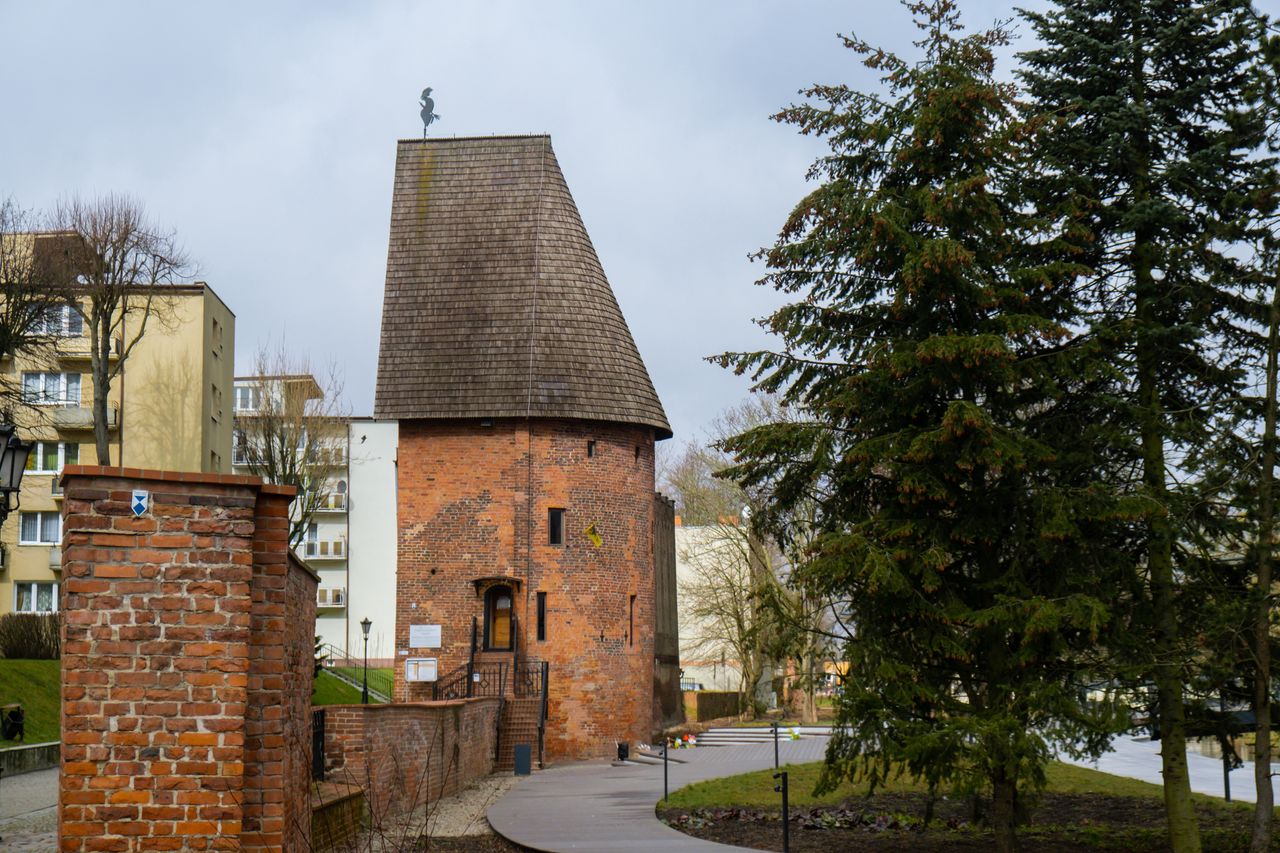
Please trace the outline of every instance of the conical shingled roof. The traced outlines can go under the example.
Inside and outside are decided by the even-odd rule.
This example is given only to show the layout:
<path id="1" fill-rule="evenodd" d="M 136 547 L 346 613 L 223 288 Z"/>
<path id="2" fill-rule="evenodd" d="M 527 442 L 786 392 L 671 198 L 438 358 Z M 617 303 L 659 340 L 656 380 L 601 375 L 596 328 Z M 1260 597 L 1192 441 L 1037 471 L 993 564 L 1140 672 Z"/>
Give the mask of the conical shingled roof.
<path id="1" fill-rule="evenodd" d="M 660 438 L 671 437 L 669 424 L 571 196 L 547 136 L 400 140 L 397 154 L 374 417 L 389 419 L 436 419 L 514 417 L 573 418 L 652 426 Z"/>

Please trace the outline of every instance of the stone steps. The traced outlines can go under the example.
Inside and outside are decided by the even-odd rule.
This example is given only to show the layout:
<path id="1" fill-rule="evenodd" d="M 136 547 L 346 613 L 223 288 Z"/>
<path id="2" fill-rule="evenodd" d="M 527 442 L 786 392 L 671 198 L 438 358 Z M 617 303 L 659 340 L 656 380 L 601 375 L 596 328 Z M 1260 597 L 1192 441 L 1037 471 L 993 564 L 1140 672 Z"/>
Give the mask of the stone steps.
<path id="1" fill-rule="evenodd" d="M 533 761 L 537 762 L 538 725 L 541 705 L 541 697 L 509 697 L 504 704 L 500 729 L 501 734 L 495 766 L 496 770 L 514 770 L 515 744 L 526 743 L 532 747 Z"/>

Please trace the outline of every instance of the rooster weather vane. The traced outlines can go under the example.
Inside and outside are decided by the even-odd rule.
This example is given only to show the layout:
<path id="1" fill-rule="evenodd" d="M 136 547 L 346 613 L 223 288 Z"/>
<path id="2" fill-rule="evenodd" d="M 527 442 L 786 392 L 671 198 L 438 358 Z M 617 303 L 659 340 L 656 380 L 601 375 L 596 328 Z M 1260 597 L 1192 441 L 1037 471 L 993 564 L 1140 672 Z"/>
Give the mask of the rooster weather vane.
<path id="1" fill-rule="evenodd" d="M 422 108 L 420 113 L 423 123 L 423 135 L 425 140 L 428 126 L 433 122 L 440 119 L 439 115 L 434 113 L 434 101 L 430 96 L 432 88 L 428 87 L 423 90 L 420 99 L 420 103 Z"/>

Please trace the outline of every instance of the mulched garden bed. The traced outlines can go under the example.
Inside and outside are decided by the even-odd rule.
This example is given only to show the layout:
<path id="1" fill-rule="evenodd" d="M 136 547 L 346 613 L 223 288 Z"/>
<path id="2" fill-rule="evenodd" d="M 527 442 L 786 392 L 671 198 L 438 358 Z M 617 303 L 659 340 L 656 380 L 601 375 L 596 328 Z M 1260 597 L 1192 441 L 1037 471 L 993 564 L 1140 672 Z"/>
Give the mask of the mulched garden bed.
<path id="1" fill-rule="evenodd" d="M 923 853 L 989 853 L 993 844 L 990 833 L 972 823 L 971 803 L 965 799 L 939 799 L 935 804 L 934 819 L 927 830 L 922 827 L 926 796 L 913 793 L 887 793 L 864 799 L 849 800 L 836 807 L 792 809 L 791 850 L 797 853 L 828 853 L 832 851 L 919 851 Z M 1082 850 L 1155 852 L 1167 850 L 1163 805 L 1156 800 L 1095 794 L 1045 794 L 1020 835 L 1024 853 L 1078 853 Z M 659 809 L 658 814 L 666 823 L 693 836 L 722 843 L 773 851 L 782 850 L 781 810 L 741 809 Z M 1235 809 L 1202 805 L 1197 807 L 1205 853 L 1237 853 L 1248 849 L 1252 808 Z M 1271 848 L 1280 851 L 1280 837 Z"/>

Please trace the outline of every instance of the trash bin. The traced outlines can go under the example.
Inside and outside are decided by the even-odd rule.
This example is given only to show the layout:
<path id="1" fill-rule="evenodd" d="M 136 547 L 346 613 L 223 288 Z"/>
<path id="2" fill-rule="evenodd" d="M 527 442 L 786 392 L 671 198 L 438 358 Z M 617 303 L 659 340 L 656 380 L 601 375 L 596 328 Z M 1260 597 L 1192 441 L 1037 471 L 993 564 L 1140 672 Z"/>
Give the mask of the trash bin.
<path id="1" fill-rule="evenodd" d="M 530 775 L 532 762 L 531 758 L 532 754 L 532 748 L 530 744 L 516 744 L 514 748 L 514 771 L 515 775 Z"/>
<path id="2" fill-rule="evenodd" d="M 0 736 L 7 740 L 24 740 L 25 730 L 25 712 L 20 704 L 11 704 L 0 707 Z"/>

